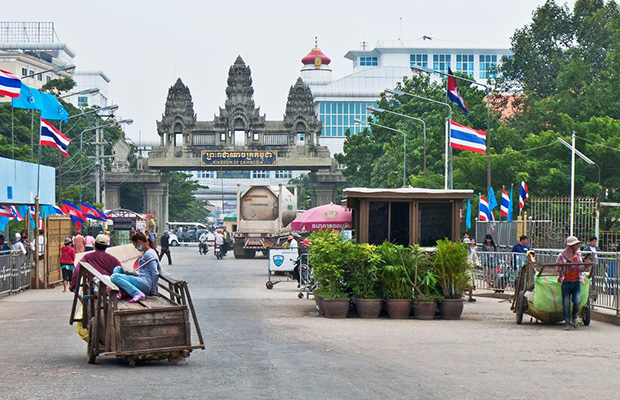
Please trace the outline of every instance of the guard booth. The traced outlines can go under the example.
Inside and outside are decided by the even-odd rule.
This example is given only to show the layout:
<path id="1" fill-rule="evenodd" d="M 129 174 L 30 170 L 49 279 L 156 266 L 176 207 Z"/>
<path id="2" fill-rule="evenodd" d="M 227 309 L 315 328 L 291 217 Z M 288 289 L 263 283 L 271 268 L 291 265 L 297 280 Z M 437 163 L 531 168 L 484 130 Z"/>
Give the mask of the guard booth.
<path id="1" fill-rule="evenodd" d="M 413 244 L 418 244 L 425 247 L 435 246 L 437 240 L 447 238 L 454 241 L 459 240 L 460 232 L 460 212 L 462 208 L 463 201 L 473 196 L 473 190 L 444 190 L 420 188 L 383 189 L 379 188 L 348 188 L 344 190 L 345 205 L 353 211 L 353 229 L 356 240 L 360 243 L 380 244 L 386 241 L 407 246 Z"/>

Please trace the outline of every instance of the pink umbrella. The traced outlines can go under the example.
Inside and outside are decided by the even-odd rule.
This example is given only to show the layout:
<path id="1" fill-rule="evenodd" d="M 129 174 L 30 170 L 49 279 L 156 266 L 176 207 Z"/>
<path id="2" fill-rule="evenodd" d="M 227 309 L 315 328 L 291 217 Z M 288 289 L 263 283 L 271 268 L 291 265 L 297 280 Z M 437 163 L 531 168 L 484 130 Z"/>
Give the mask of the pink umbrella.
<path id="1" fill-rule="evenodd" d="M 304 212 L 295 219 L 291 225 L 292 229 L 298 231 L 312 231 L 333 229 L 336 230 L 347 230 L 352 228 L 352 211 L 342 206 L 329 203 L 331 204 L 315 207 Z"/>

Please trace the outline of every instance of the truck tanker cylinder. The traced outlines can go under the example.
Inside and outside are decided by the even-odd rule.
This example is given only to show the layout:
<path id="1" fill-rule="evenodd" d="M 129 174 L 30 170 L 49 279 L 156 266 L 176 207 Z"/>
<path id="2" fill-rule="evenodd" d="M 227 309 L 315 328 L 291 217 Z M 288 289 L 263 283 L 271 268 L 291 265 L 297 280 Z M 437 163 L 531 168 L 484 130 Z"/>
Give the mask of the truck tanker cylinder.
<path id="1" fill-rule="evenodd" d="M 286 228 L 296 217 L 297 208 L 295 196 L 285 187 L 281 187 L 283 197 L 279 199 L 280 191 L 280 186 L 253 186 L 241 195 L 239 206 L 240 210 L 240 219 L 247 221 L 269 221 L 278 220 L 280 213 L 280 208 L 282 215 L 282 226 Z"/>

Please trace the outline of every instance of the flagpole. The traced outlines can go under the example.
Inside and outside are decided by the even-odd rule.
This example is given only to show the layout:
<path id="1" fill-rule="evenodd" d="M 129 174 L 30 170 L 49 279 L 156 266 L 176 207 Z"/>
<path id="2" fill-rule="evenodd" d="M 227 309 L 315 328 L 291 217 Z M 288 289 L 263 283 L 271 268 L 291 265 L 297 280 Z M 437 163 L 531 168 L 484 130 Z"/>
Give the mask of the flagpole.
<path id="1" fill-rule="evenodd" d="M 31 163 L 34 162 L 34 151 L 33 153 L 34 145 L 34 109 L 31 109 Z"/>
<path id="2" fill-rule="evenodd" d="M 37 282 L 37 288 L 40 288 L 39 280 L 41 271 L 40 271 L 39 248 L 39 242 L 38 233 L 39 229 L 40 207 L 40 177 L 41 155 L 42 152 L 40 142 L 42 125 L 43 124 L 39 123 L 39 128 L 40 128 L 37 164 L 37 188 L 35 200 L 35 217 L 34 215 L 35 232 L 34 239 L 36 243 L 34 255 L 35 259 L 35 264 L 36 266 L 35 271 Z M 44 273 L 44 288 L 47 288 L 47 280 Z"/>
<path id="3" fill-rule="evenodd" d="M 14 109 L 11 103 L 11 140 L 12 148 L 11 146 L 12 152 L 12 159 L 16 158 L 14 156 Z"/>

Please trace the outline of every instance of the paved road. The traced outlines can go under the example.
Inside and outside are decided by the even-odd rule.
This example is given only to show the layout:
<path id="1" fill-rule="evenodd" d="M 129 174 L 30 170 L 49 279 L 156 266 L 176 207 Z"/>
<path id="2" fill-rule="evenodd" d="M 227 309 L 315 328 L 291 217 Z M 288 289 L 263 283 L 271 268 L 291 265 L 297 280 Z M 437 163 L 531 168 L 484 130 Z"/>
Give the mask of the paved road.
<path id="1" fill-rule="evenodd" d="M 330 320 L 316 316 L 313 300 L 297 300 L 294 283 L 282 283 L 270 291 L 265 289 L 266 260 L 241 261 L 231 258 L 217 262 L 212 255 L 199 256 L 197 248 L 174 248 L 172 273 L 188 280 L 208 345 L 207 350 L 194 352 L 186 365 L 172 366 L 165 362 L 140 364 L 132 369 L 111 358 L 99 357 L 95 366 L 86 364 L 85 344 L 67 323 L 71 296 L 58 289 L 26 292 L 0 300 L 0 399 L 58 399 L 62 398 L 99 399 L 151 398 L 226 399 L 530 399 L 619 398 L 620 327 L 595 322 L 576 331 L 564 332 L 560 326 L 525 325 L 516 327 L 507 302 L 495 299 L 483 299 L 467 305 L 461 321 L 406 321 L 346 319 Z"/>

